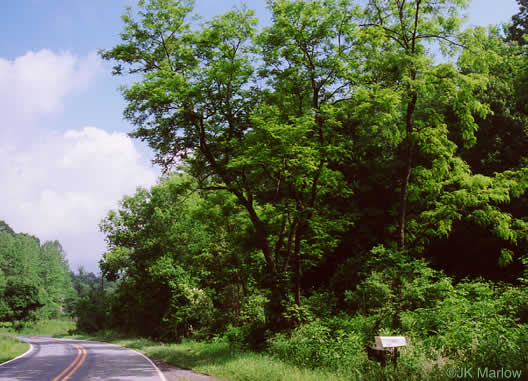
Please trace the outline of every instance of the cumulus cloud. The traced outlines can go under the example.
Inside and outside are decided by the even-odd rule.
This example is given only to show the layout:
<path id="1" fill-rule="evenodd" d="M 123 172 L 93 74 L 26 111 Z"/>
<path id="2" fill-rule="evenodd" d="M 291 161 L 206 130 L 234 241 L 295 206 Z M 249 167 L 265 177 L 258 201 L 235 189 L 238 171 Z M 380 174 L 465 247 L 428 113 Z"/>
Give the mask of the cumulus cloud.
<path id="1" fill-rule="evenodd" d="M 124 194 L 133 194 L 137 186 L 150 186 L 156 182 L 156 173 L 149 165 L 144 163 L 130 138 L 126 134 L 116 132 L 110 133 L 94 127 L 86 127 L 79 130 L 70 130 L 59 136 L 50 136 L 47 140 L 29 145 L 23 149 L 0 151 L 0 171 L 3 185 L 0 189 L 1 211 L 4 219 L 18 231 L 28 232 L 46 240 L 51 239 L 59 239 L 66 249 L 73 265 L 83 264 L 93 270 L 97 261 L 104 250 L 103 238 L 96 228 L 109 209 L 117 207 L 117 202 Z"/>
<path id="2" fill-rule="evenodd" d="M 64 98 L 69 95 L 77 94 L 92 83 L 100 67 L 100 63 L 95 52 L 82 59 L 75 57 L 68 52 L 56 54 L 48 50 L 44 49 L 37 52 L 29 52 L 12 60 L 0 58 L 0 110 L 4 127 L 17 126 L 22 122 L 32 122 L 37 115 L 55 113 L 62 110 Z"/>
<path id="3" fill-rule="evenodd" d="M 76 57 L 67 52 L 55 53 L 48 50 L 41 50 L 13 59 L 0 58 L 0 220 L 4 220 L 16 231 L 35 235 L 42 240 L 59 240 L 65 248 L 72 270 L 81 264 L 90 271 L 97 271 L 97 263 L 105 249 L 104 237 L 98 230 L 98 224 L 110 209 L 115 207 L 124 194 L 133 194 L 137 186 L 149 186 L 156 182 L 157 173 L 140 154 L 131 138 L 120 132 L 111 132 L 95 127 L 78 128 L 86 122 L 79 122 L 78 126 L 71 126 L 72 116 L 65 107 L 66 99 L 70 102 L 87 102 L 83 97 L 83 90 L 96 85 L 100 63 L 95 53 L 83 58 Z M 68 115 L 71 129 L 62 133 L 57 133 L 54 122 L 61 122 L 61 117 Z"/>

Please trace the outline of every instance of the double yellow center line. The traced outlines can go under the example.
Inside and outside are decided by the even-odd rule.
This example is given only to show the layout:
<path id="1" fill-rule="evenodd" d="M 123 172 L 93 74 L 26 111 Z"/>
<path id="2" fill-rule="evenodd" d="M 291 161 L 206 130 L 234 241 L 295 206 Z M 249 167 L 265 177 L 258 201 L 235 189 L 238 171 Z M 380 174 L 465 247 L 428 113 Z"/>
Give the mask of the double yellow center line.
<path id="1" fill-rule="evenodd" d="M 71 364 L 58 375 L 51 381 L 65 381 L 69 379 L 77 370 L 81 366 L 84 361 L 86 357 L 86 349 L 81 346 L 74 344 L 70 344 L 78 350 L 77 355 Z"/>

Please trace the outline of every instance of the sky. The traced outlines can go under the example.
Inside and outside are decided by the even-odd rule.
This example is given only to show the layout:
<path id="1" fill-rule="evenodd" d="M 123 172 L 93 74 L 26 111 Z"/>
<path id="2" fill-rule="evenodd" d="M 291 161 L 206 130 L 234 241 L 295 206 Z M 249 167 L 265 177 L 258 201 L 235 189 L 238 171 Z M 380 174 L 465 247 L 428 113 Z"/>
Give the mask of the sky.
<path id="1" fill-rule="evenodd" d="M 16 231 L 35 235 L 43 241 L 59 240 L 65 250 L 70 267 L 76 271 L 81 265 L 87 271 L 98 272 L 98 263 L 107 248 L 104 239 L 97 226 L 110 209 L 115 209 L 124 195 L 132 195 L 138 186 L 148 187 L 155 184 L 160 174 L 159 169 L 151 164 L 153 154 L 146 145 L 127 136 L 133 127 L 121 117 L 125 104 L 118 89 L 126 79 L 111 76 L 111 63 L 103 62 L 96 53 L 100 49 L 109 49 L 118 43 L 122 25 L 120 17 L 126 5 L 134 6 L 135 0 L 0 0 L 0 132 L 0 217 Z M 473 0 L 469 8 L 467 25 L 493 25 L 508 21 L 519 10 L 515 0 Z M 195 0 L 195 12 L 207 19 L 242 3 L 237 0 Z M 245 1 L 265 26 L 271 20 L 263 0 Z"/>

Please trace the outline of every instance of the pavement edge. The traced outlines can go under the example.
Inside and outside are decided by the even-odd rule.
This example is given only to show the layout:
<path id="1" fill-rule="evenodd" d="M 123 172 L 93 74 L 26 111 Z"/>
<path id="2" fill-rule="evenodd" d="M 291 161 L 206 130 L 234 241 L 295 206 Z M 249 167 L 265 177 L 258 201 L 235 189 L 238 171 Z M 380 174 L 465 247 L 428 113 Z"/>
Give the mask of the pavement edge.
<path id="1" fill-rule="evenodd" d="M 33 349 L 33 345 L 30 343 L 17 337 L 16 339 L 20 341 L 26 342 L 30 346 L 28 350 L 22 354 L 10 360 L 0 363 L 0 367 L 1 367 L 8 364 L 9 363 L 21 358 L 29 354 Z"/>

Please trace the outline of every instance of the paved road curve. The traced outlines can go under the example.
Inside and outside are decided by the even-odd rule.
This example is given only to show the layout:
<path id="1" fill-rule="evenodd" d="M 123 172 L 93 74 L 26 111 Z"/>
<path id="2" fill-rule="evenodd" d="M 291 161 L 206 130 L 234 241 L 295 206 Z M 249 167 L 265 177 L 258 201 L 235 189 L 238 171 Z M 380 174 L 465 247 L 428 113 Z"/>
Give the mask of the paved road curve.
<path id="1" fill-rule="evenodd" d="M 166 381 L 159 369 L 147 358 L 141 354 L 126 348 L 110 344 L 97 342 L 73 340 L 59 340 L 44 336 L 20 337 L 31 345 L 30 351 L 23 356 L 0 365 L 0 381 L 8 381 L 21 380 L 28 381 L 58 381 L 103 380 L 124 381 L 128 380 L 141 381 Z"/>

